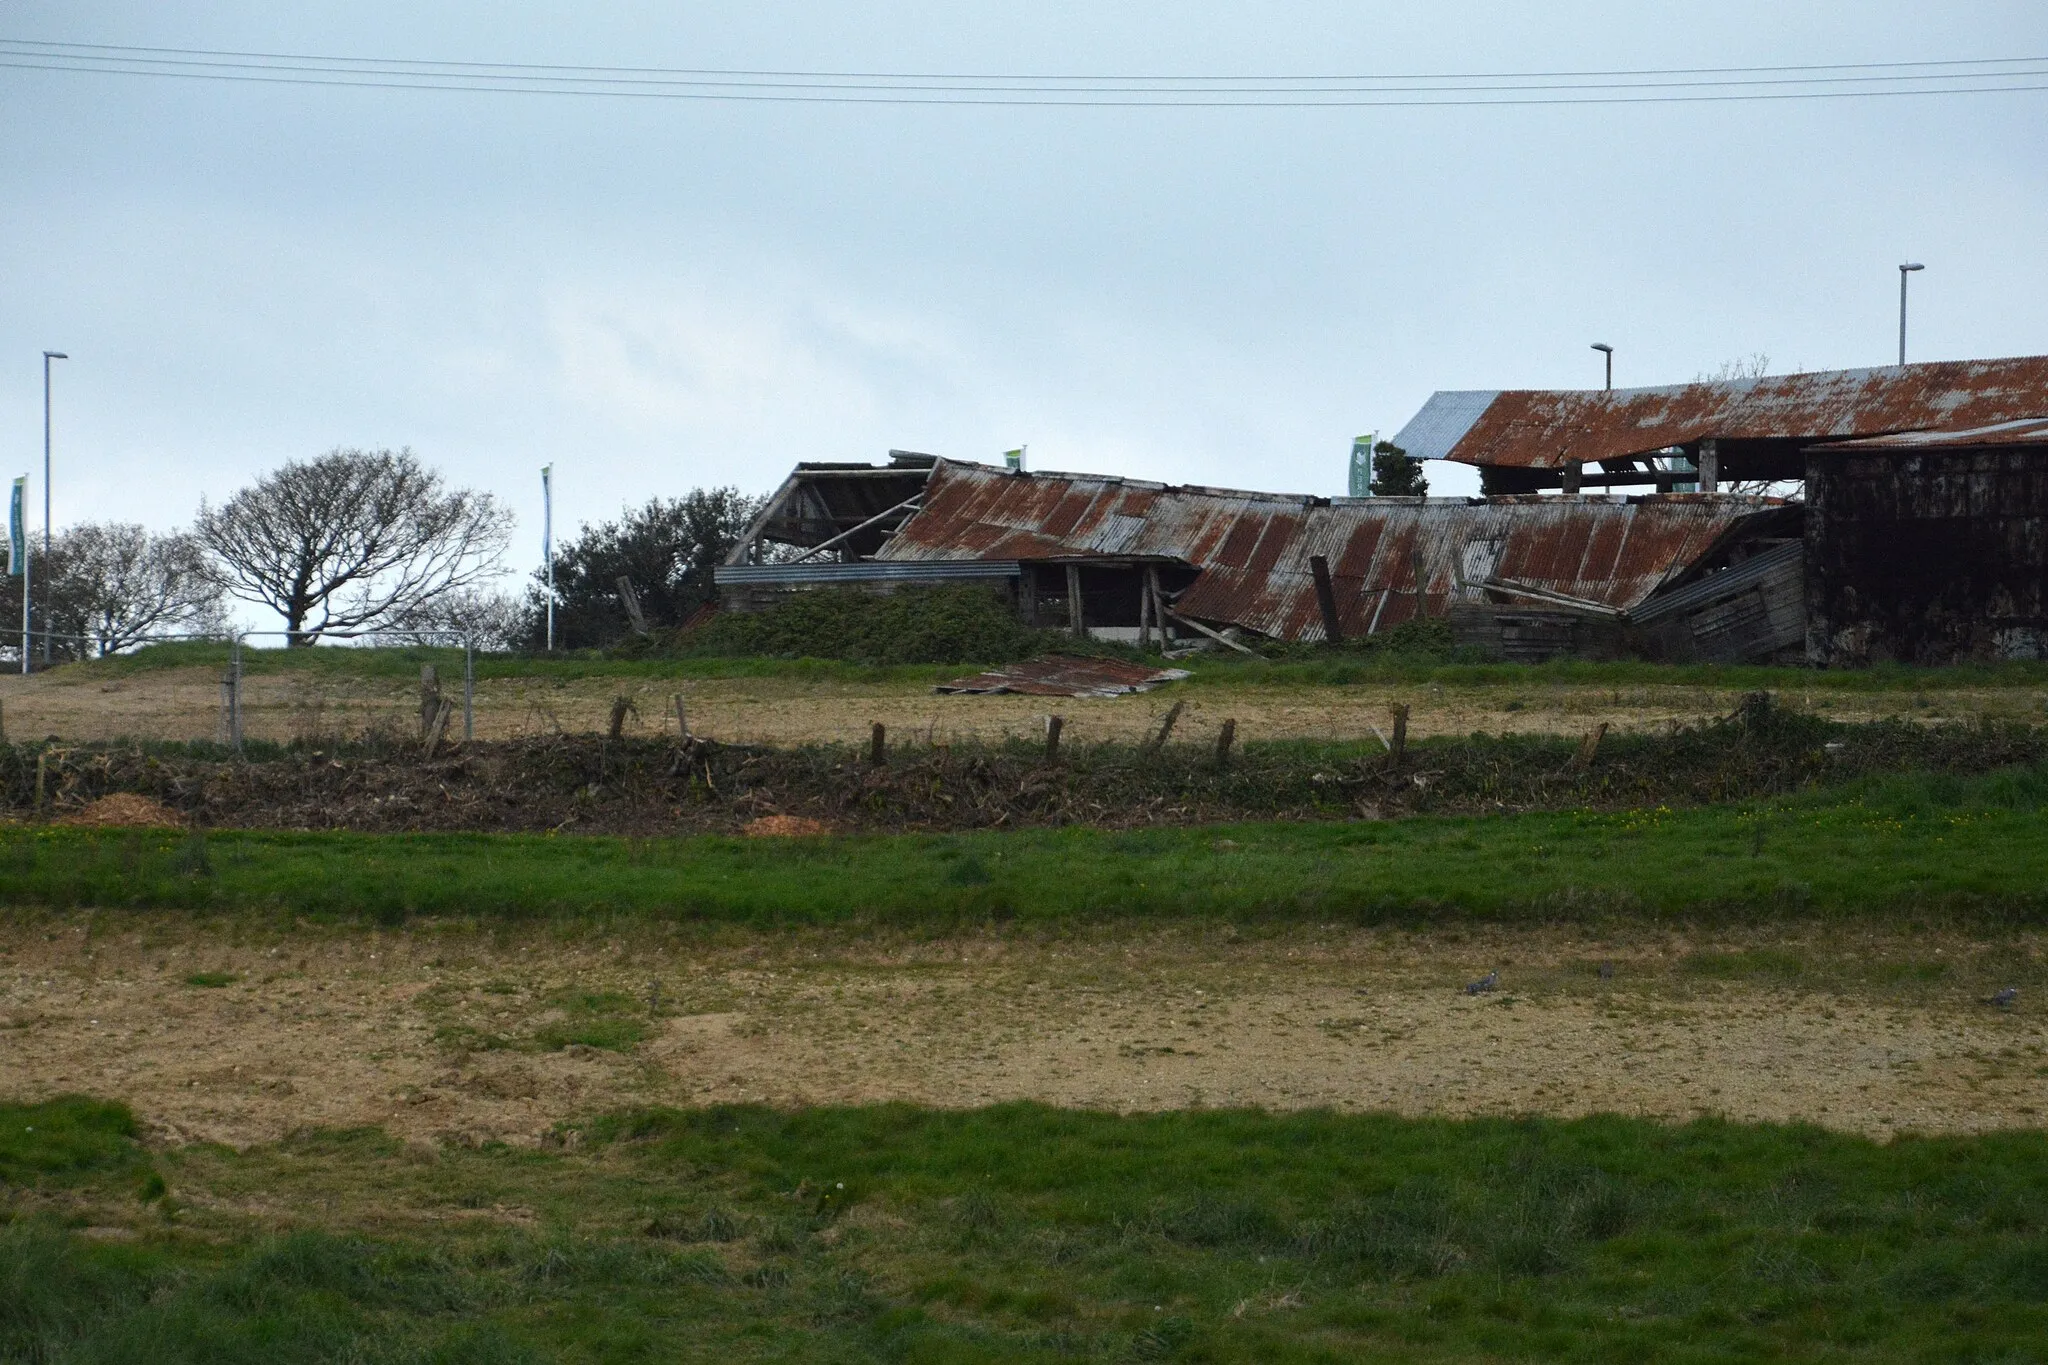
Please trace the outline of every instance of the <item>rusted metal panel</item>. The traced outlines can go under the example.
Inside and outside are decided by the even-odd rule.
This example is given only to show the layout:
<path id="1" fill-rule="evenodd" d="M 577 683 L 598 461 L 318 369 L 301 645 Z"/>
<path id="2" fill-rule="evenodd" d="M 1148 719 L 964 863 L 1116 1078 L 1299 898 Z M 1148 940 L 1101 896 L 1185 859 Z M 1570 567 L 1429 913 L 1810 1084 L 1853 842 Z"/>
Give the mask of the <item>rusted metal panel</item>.
<path id="1" fill-rule="evenodd" d="M 1858 453 L 1919 452 L 2015 446 L 2048 446 L 2048 415 L 1998 423 L 1986 426 L 1955 430 L 1915 431 L 1843 442 L 1831 442 L 1808 447 L 1812 451 L 1845 451 Z"/>
<path id="2" fill-rule="evenodd" d="M 1849 665 L 1890 661 L 1936 664 L 1965 660 L 2048 658 L 2048 443 L 1969 442 L 1944 448 L 1809 450 L 1807 457 L 1807 654 L 1814 662 Z"/>
<path id="3" fill-rule="evenodd" d="M 1731 495 L 1475 499 L 1329 499 L 1142 483 L 1089 475 L 1007 473 L 983 466 L 941 462 L 928 485 L 922 507 L 879 552 L 881 560 L 948 560 L 986 557 L 1023 560 L 1098 559 L 1178 563 L 1201 571 L 1174 603 L 1183 616 L 1283 639 L 1316 640 L 1325 636 L 1308 560 L 1319 554 L 1329 561 L 1342 632 L 1354 639 L 1482 597 L 1476 581 L 1493 574 L 1625 610 L 1641 602 L 1716 545 L 1742 520 L 1778 505 L 1771 500 Z M 1073 517 L 1066 533 L 1053 533 L 1045 519 L 1066 506 L 1106 506 L 1135 492 L 1147 497 L 1144 517 Z"/>
<path id="4" fill-rule="evenodd" d="M 2048 355 L 1920 364 L 1609 391 L 1543 390 L 1438 393 L 1393 440 L 1412 456 L 1498 467 L 1545 468 L 1642 456 L 1709 438 L 1733 441 L 1798 440 L 1817 442 L 1929 429 L 1958 429 L 2048 415 Z"/>

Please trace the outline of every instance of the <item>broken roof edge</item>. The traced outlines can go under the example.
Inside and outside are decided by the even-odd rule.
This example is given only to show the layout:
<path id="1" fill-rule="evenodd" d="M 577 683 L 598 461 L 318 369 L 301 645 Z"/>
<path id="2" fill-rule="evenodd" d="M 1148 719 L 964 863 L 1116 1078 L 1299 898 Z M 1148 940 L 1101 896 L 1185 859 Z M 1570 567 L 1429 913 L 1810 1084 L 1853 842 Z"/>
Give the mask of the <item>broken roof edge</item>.
<path id="1" fill-rule="evenodd" d="M 2023 355 L 1814 371 L 1619 389 L 1545 389 L 1445 390 L 1434 393 L 1392 440 L 1414 458 L 1444 460 L 1481 467 L 1556 468 L 1568 463 L 1641 458 L 1706 439 L 1836 441 L 1958 426 L 1957 409 L 1976 409 L 1967 425 L 2031 414 L 2048 392 L 2048 355 Z M 1782 429 L 1784 413 L 1803 410 L 1809 424 L 1802 430 Z"/>
<path id="2" fill-rule="evenodd" d="M 1316 495 L 1189 484 L 1172 484 L 1111 474 L 1046 470 L 1011 472 L 1000 467 L 942 457 L 939 466 L 954 465 L 1026 481 L 1034 479 L 1086 482 L 1150 492 L 1214 498 L 1272 502 L 1304 507 L 1440 507 L 1551 503 L 1562 500 L 1559 494 L 1493 494 L 1416 497 Z M 1615 505 L 1689 501 L 1754 504 L 1760 507 L 1785 503 L 1783 498 L 1728 492 L 1700 493 L 1580 494 L 1579 502 Z"/>
<path id="3" fill-rule="evenodd" d="M 1925 429 L 1807 445 L 1804 450 L 1816 452 L 1869 452 L 1929 450 L 2048 444 L 2048 415 L 2027 417 L 1981 426 L 1951 429 Z"/>

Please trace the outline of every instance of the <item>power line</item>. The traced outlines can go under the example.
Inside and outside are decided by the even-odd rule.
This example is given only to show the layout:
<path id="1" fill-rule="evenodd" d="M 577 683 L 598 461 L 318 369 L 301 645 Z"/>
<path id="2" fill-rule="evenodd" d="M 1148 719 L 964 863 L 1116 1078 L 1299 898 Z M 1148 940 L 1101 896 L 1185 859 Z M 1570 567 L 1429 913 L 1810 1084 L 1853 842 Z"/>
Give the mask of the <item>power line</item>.
<path id="1" fill-rule="evenodd" d="M 1927 70 L 1950 67 L 1981 68 L 2048 63 L 2048 56 L 1936 59 L 1880 62 L 1502 72 L 1331 73 L 1288 75 L 1195 75 L 893 72 L 722 68 L 678 68 L 378 58 L 215 49 L 201 49 L 0 39 L 0 48 L 41 49 L 56 55 L 76 53 L 151 55 L 175 58 L 232 58 L 265 61 L 353 64 L 574 74 L 616 74 L 688 77 L 749 77 L 891 81 L 1248 82 L 1547 79 L 1766 74 L 1794 72 Z"/>
<path id="2" fill-rule="evenodd" d="M 2025 92 L 2048 89 L 2048 57 L 1954 59 L 1943 61 L 1566 72 L 1329 76 L 1004 76 L 926 73 L 799 72 L 456 62 L 0 40 L 0 68 L 266 84 L 511 94 L 784 103 L 1078 107 L 1449 107 L 1730 102 Z"/>

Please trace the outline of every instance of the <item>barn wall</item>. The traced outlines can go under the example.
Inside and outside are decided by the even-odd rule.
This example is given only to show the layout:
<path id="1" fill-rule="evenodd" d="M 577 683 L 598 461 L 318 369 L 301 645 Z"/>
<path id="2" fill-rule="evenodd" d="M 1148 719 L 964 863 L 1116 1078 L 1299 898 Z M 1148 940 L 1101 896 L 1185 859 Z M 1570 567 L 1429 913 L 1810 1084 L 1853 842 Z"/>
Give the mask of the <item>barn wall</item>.
<path id="1" fill-rule="evenodd" d="M 1900 454 L 1809 453 L 1806 482 L 1808 658 L 1817 664 L 1848 665 L 1893 661 L 1929 664 L 2048 656 L 2048 446 Z"/>

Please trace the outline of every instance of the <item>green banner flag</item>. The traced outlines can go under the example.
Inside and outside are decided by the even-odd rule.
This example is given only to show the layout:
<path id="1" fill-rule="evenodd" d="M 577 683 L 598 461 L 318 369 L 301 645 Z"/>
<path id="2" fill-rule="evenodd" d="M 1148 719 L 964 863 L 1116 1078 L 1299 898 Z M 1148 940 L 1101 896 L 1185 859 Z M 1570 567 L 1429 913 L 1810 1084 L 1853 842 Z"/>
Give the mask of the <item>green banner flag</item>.
<path id="1" fill-rule="evenodd" d="M 9 576 L 23 576 L 26 566 L 26 540 L 25 521 L 26 475 L 13 480 L 9 520 L 8 565 Z"/>

